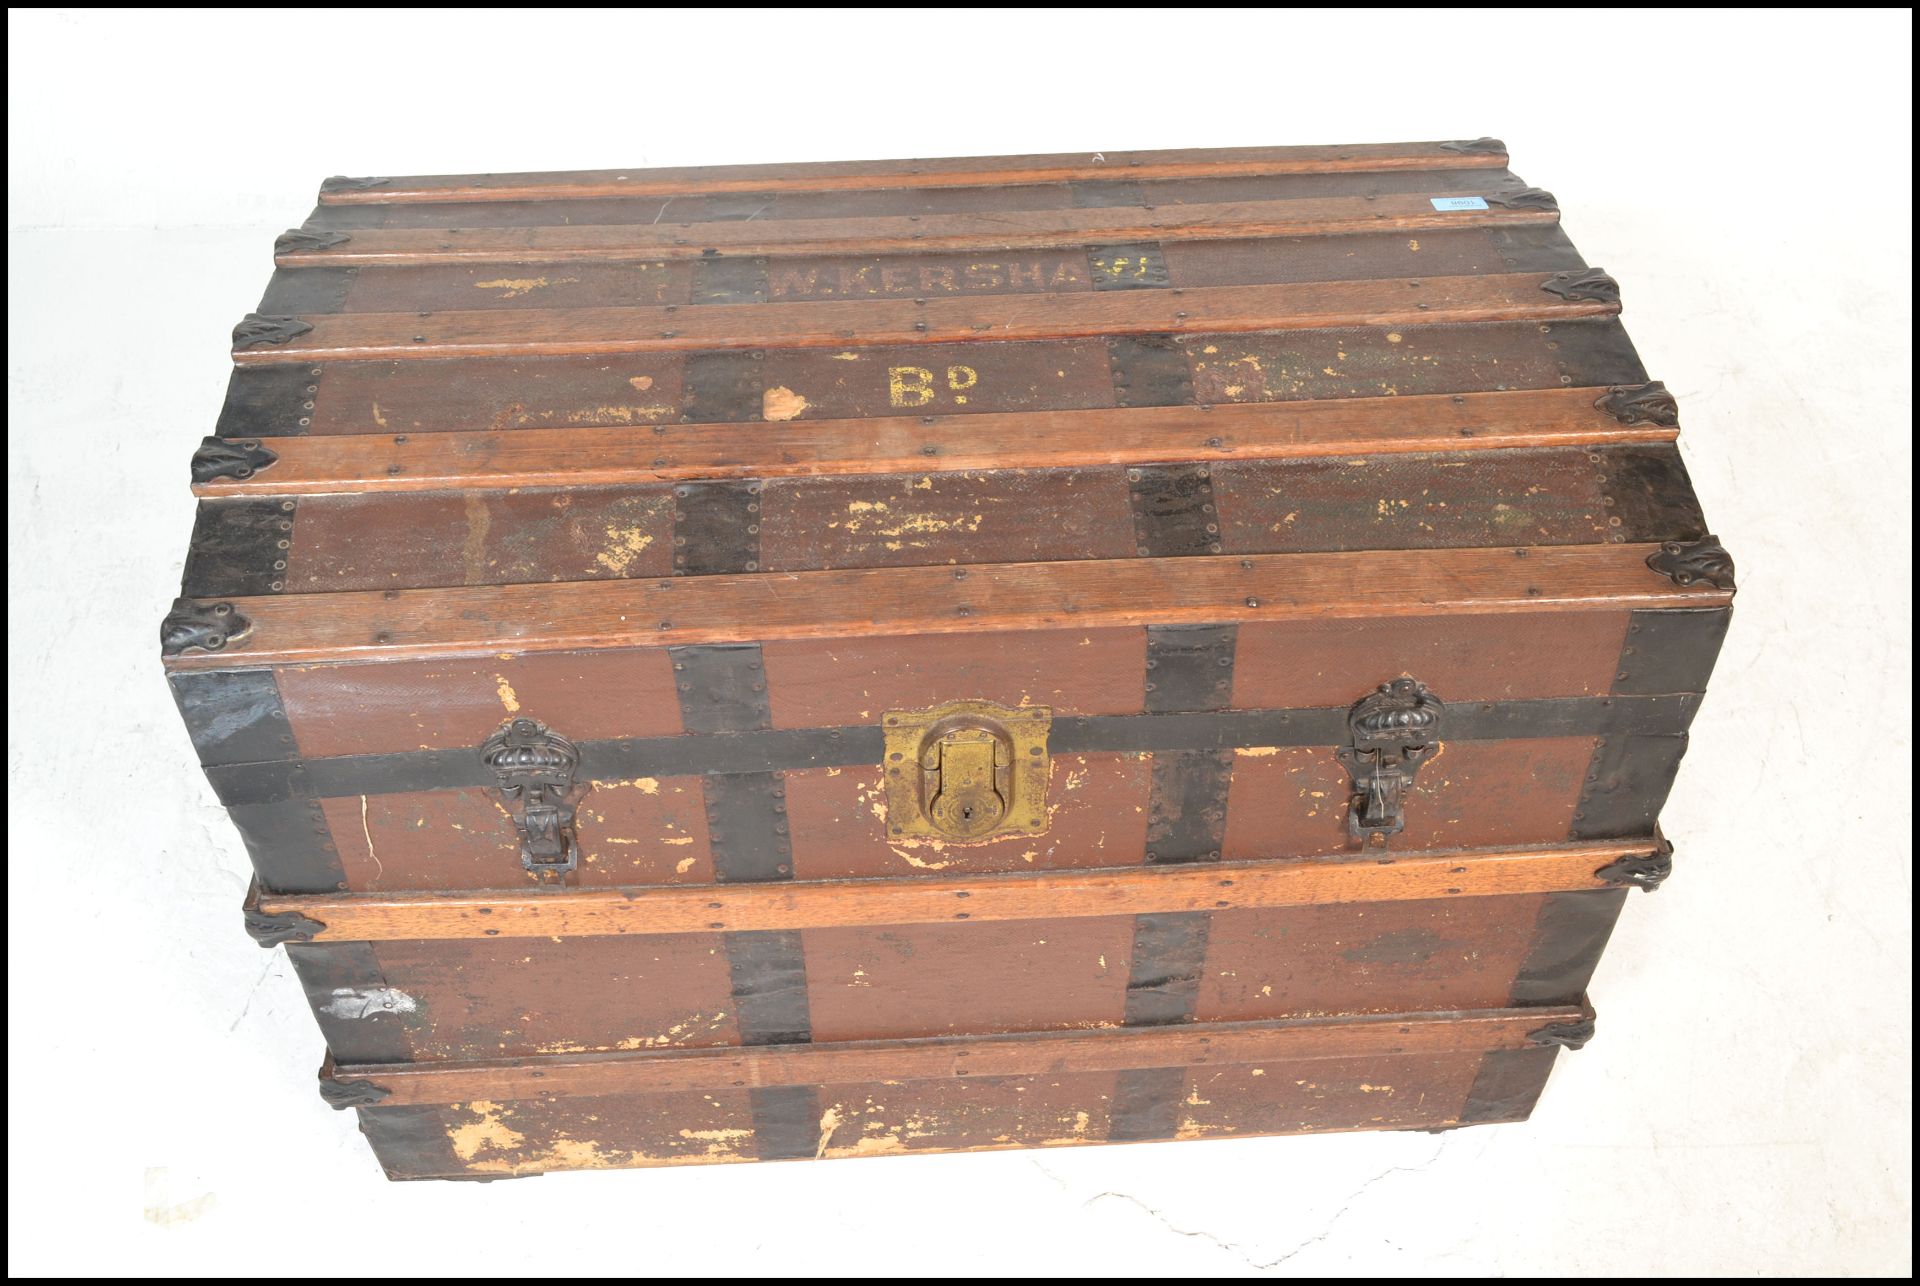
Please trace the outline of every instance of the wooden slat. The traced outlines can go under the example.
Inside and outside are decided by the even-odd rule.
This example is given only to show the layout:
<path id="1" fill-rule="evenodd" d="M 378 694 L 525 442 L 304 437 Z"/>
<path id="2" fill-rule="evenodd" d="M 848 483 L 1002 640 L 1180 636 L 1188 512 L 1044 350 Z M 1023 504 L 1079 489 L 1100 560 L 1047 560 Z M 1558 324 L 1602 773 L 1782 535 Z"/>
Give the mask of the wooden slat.
<path id="1" fill-rule="evenodd" d="M 264 364 L 470 357 L 568 356 L 671 351 L 1056 339 L 1104 335 L 1261 331 L 1504 321 L 1552 321 L 1619 313 L 1618 302 L 1570 300 L 1542 288 L 1552 274 L 1522 274 L 977 298 L 717 305 L 697 308 L 655 307 L 443 312 L 426 315 L 377 313 L 317 315 L 303 319 L 312 329 L 284 343 L 235 348 L 236 364 Z"/>
<path id="2" fill-rule="evenodd" d="M 1085 1032 L 1047 1032 L 992 1036 L 650 1051 L 443 1063 L 327 1065 L 321 1076 L 339 1082 L 369 1082 L 389 1092 L 381 1106 L 437 1105 L 462 1102 L 712 1090 L 719 1086 L 756 1087 L 1036 1075 L 1159 1067 L 1224 1066 L 1417 1054 L 1467 1053 L 1532 1048 L 1528 1035 L 1550 1025 L 1591 1021 L 1594 1011 L 1584 1003 L 1517 1009 L 1451 1011 L 1169 1026 Z"/>
<path id="3" fill-rule="evenodd" d="M 234 598 L 230 600 L 251 628 L 217 653 L 189 652 L 166 660 L 175 669 L 641 646 L 1001 630 L 1395 616 L 1708 607 L 1730 604 L 1733 594 L 1702 583 L 1682 587 L 1645 566 L 1657 544 L 1523 548 L 1396 550 L 838 570 Z"/>
<path id="4" fill-rule="evenodd" d="M 749 191 L 805 191 L 1024 184 L 1093 180 L 1125 180 L 1415 169 L 1504 168 L 1508 159 L 1504 150 L 1481 152 L 1451 150 L 1440 142 L 1149 151 L 500 174 L 397 177 L 357 181 L 371 186 L 323 186 L 320 200 L 331 205 L 480 201 L 510 201 Z"/>
<path id="5" fill-rule="evenodd" d="M 286 249 L 275 256 L 282 267 L 504 263 L 637 262 L 708 257 L 717 252 L 735 256 L 843 253 L 890 254 L 967 249 L 990 250 L 1069 246 L 1126 241 L 1190 241 L 1436 230 L 1557 223 L 1559 212 L 1548 209 L 1437 210 L 1427 195 L 1386 196 L 1176 205 L 1159 208 L 1109 207 L 893 217 L 454 229 L 399 229 L 354 231 L 341 243 L 321 249 Z"/>
<path id="6" fill-rule="evenodd" d="M 1654 851 L 1651 840 L 1600 842 L 1529 850 L 1396 854 L 1390 859 L 1210 863 L 902 880 L 858 880 L 441 894 L 258 895 L 259 909 L 268 914 L 294 912 L 325 925 L 315 936 L 318 941 L 428 940 L 491 937 L 580 937 L 1050 919 L 1558 892 L 1606 887 L 1593 873 L 1616 859 Z"/>
<path id="7" fill-rule="evenodd" d="M 1650 424 L 1626 426 L 1595 405 L 1605 387 L 1336 400 L 840 420 L 662 426 L 642 437 L 628 427 L 275 438 L 276 463 L 243 479 L 225 478 L 194 484 L 202 496 L 281 495 L 636 484 L 662 481 L 1073 467 L 1177 461 L 1219 461 L 1391 453 L 1656 443 L 1676 440 L 1678 429 Z"/>

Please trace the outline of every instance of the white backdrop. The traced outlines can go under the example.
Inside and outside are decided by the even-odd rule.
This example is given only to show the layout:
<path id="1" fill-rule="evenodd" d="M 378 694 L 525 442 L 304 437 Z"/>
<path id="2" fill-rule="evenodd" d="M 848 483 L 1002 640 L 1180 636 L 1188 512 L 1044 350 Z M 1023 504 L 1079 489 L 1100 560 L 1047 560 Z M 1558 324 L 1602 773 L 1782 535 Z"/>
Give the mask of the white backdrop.
<path id="1" fill-rule="evenodd" d="M 9 1261 L 15 1273 L 1220 1274 L 1910 1273 L 1911 1267 L 1911 16 L 1909 12 L 1265 12 L 1162 11 L 431 11 L 35 12 L 9 15 Z M 1657 897 L 1635 895 L 1593 988 L 1601 1035 L 1561 1064 L 1532 1123 L 1476 1130 L 554 1176 L 500 1184 L 386 1184 L 352 1127 L 313 1094 L 320 1043 L 281 953 L 255 951 L 238 926 L 247 859 L 196 767 L 161 678 L 152 635 L 175 589 L 192 514 L 184 461 L 221 404 L 228 327 L 259 298 L 272 234 L 303 219 L 322 176 L 1476 137 L 1507 139 L 1518 173 L 1558 194 L 1582 252 L 1624 281 L 1629 326 L 1651 370 L 1680 395 L 1687 462 L 1742 575 L 1735 625 L 1666 819 L 1680 867 Z"/>

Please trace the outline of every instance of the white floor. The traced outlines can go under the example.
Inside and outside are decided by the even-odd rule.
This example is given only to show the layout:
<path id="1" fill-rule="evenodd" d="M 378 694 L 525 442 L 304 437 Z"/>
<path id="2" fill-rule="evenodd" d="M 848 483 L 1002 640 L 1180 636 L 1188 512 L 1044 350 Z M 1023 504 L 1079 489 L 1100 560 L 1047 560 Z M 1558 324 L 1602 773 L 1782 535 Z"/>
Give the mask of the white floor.
<path id="1" fill-rule="evenodd" d="M 1911 211 L 1902 56 L 1873 50 L 1873 32 L 1805 52 L 1822 84 L 1794 80 L 1794 25 L 1780 23 L 1765 58 L 1698 40 L 1666 86 L 1626 79 L 1604 110 L 1649 97 L 1609 126 L 1534 118 L 1533 72 L 1481 89 L 1472 133 L 1505 129 L 1521 174 L 1559 192 L 1576 243 L 1625 282 L 1628 324 L 1648 364 L 1681 398 L 1686 456 L 1710 516 L 1741 567 L 1736 621 L 1664 824 L 1679 846 L 1677 875 L 1655 896 L 1635 895 L 1593 987 L 1600 1036 L 1560 1065 L 1531 1123 L 1460 1131 L 568 1175 L 505 1184 L 386 1184 L 353 1128 L 313 1093 L 320 1043 L 281 952 L 256 951 L 238 926 L 247 859 L 195 766 L 161 677 L 153 634 L 175 589 L 192 513 L 184 462 L 221 402 L 226 330 L 259 296 L 271 233 L 299 218 L 324 159 L 260 221 L 243 227 L 35 228 L 9 240 L 9 1269 L 22 1274 L 1035 1274 L 1899 1274 L 1911 1272 Z M 816 142 L 817 155 L 1032 151 L 1032 125 L 998 117 L 979 129 L 953 121 L 915 142 L 873 130 Z M 1342 121 L 1272 119 L 1264 141 L 1451 135 L 1404 104 Z M 13 143 L 40 147 L 36 183 L 98 184 L 89 166 L 61 158 L 57 101 L 29 120 L 15 101 Z M 1613 57 L 1651 78 L 1674 50 L 1621 31 L 1552 73 L 1612 85 Z M 608 135 L 599 154 L 664 163 L 632 140 Z M 287 128 L 324 132 L 328 119 L 293 107 Z M 1209 142 L 1197 118 L 1164 145 Z M 1052 121 L 1059 138 L 1110 133 Z M 1086 44 L 1074 18 L 1050 33 Z"/>

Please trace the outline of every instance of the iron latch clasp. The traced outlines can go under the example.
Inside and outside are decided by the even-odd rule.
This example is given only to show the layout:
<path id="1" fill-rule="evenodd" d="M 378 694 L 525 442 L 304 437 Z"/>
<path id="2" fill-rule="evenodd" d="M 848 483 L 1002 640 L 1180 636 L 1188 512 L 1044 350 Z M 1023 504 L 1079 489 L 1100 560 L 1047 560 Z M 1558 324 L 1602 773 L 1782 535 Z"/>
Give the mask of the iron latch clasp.
<path id="1" fill-rule="evenodd" d="M 1380 845 L 1405 827 L 1405 803 L 1419 768 L 1437 749 L 1444 704 L 1415 679 L 1405 677 L 1386 683 L 1351 708 L 1348 718 L 1350 743 L 1336 752 L 1353 780 L 1347 826 L 1351 838 L 1361 845 Z"/>
<path id="2" fill-rule="evenodd" d="M 578 848 L 575 828 L 576 802 L 575 780 L 580 754 L 571 742 L 533 719 L 515 718 L 483 744 L 481 757 L 495 777 L 497 786 L 520 837 L 522 865 L 542 879 L 558 879 L 577 868 Z"/>

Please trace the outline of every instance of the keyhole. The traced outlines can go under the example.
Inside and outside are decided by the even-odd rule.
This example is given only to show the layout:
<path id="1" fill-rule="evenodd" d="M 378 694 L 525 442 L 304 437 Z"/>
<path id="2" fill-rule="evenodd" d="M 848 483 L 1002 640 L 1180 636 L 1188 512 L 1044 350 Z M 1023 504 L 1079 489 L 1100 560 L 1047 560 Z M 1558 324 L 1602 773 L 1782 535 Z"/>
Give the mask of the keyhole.
<path id="1" fill-rule="evenodd" d="M 960 810 L 962 821 L 972 821 L 975 811 L 974 806 L 970 805 L 964 805 Z"/>

